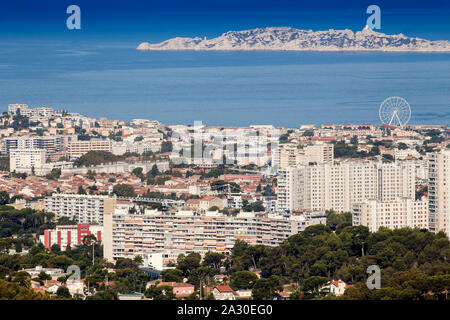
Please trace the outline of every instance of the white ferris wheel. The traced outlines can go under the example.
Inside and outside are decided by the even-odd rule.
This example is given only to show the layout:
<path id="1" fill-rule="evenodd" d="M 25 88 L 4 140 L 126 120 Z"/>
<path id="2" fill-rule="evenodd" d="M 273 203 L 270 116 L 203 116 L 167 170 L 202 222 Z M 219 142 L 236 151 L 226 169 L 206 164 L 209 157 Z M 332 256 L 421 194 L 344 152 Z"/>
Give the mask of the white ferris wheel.
<path id="1" fill-rule="evenodd" d="M 384 124 L 396 126 L 403 128 L 409 122 L 411 115 L 411 109 L 409 104 L 404 98 L 398 97 L 391 97 L 384 100 L 381 104 L 379 108 L 379 116 L 382 123 Z"/>

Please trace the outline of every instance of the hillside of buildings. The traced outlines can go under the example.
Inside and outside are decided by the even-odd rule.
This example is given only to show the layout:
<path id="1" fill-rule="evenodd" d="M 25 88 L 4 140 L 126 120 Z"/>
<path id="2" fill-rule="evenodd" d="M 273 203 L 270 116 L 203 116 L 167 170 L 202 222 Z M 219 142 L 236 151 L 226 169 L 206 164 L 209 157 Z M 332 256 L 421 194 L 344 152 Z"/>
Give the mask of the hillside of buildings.
<path id="1" fill-rule="evenodd" d="M 148 299 L 199 299 L 200 294 L 204 299 L 222 298 L 221 294 L 240 295 L 248 293 L 255 299 L 381 299 L 446 300 L 450 286 L 450 242 L 443 232 L 436 234 L 425 230 L 405 228 L 394 230 L 382 228 L 376 232 L 370 232 L 366 226 L 351 226 L 351 216 L 329 212 L 326 224 L 311 226 L 285 240 L 278 246 L 249 245 L 244 241 L 236 241 L 229 255 L 209 251 L 202 257 L 199 253 L 180 254 L 172 268 L 154 274 L 143 266 L 143 260 L 140 255 L 133 259 L 119 258 L 113 263 L 104 259 L 101 241 L 92 234 L 86 236 L 81 244 L 63 250 L 56 244 L 49 250 L 36 240 L 43 227 L 47 227 L 52 223 L 67 223 L 67 221 L 54 222 L 54 217 L 29 210 L 17 210 L 3 206 L 1 212 L 1 229 L 10 225 L 9 237 L 2 236 L 0 251 L 0 281 L 0 298 L 17 299 L 48 299 L 53 298 L 70 299 L 118 299 L 122 294 L 132 292 Z M 369 290 L 366 285 L 366 267 L 375 264 L 380 266 L 382 288 L 378 290 Z M 80 281 L 70 280 L 71 274 L 64 271 L 72 265 L 80 266 Z M 190 292 L 184 296 L 177 290 L 182 287 Z M 224 292 L 216 292 L 218 287 Z M 231 291 L 221 289 L 228 287 Z"/>
<path id="2" fill-rule="evenodd" d="M 403 127 L 368 124 L 343 124 L 301 125 L 297 128 L 276 127 L 272 125 L 253 125 L 246 127 L 226 127 L 201 124 L 163 124 L 155 120 L 135 119 L 130 122 L 92 117 L 45 107 L 32 108 L 23 104 L 12 104 L 0 117 L 0 281 L 1 292 L 21 286 L 24 296 L 30 297 L 23 288 L 38 292 L 49 298 L 100 299 L 240 299 L 437 299 L 447 299 L 450 222 L 450 131 L 447 125 L 410 125 Z M 381 289 L 370 290 L 366 283 L 368 266 L 378 266 L 381 271 Z M 80 267 L 80 279 L 71 277 L 70 265 Z"/>

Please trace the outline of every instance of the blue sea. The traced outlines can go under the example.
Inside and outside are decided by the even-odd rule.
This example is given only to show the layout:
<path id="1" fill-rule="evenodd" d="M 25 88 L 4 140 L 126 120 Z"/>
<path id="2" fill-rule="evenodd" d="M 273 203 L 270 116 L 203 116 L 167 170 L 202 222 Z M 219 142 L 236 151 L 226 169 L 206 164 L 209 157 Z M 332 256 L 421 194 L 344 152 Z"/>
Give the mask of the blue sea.
<path id="1" fill-rule="evenodd" d="M 134 118 L 156 119 L 166 124 L 192 124 L 197 119 L 208 125 L 240 126 L 254 124 L 271 124 L 297 128 L 301 124 L 342 123 L 379 123 L 378 108 L 383 100 L 391 96 L 401 96 L 410 103 L 412 109 L 411 124 L 448 124 L 450 119 L 450 54 L 436 53 L 292 52 L 142 52 L 135 50 L 138 42 L 103 43 L 81 42 L 75 45 L 63 41 L 45 42 L 37 40 L 16 41 L 13 47 L 4 42 L 0 43 L 0 111 L 6 111 L 9 103 L 26 103 L 33 107 L 47 106 L 96 117 L 104 116 L 110 119 L 130 120 Z"/>

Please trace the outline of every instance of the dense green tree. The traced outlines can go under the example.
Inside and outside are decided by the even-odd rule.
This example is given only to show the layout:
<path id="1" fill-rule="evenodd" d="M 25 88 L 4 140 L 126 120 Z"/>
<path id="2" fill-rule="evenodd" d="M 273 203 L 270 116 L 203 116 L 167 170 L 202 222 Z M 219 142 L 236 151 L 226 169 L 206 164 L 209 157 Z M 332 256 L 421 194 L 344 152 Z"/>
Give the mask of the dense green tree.
<path id="1" fill-rule="evenodd" d="M 240 289 L 252 289 L 258 279 L 257 275 L 251 271 L 243 270 L 244 271 L 239 271 L 233 274 L 231 278 L 231 283 L 235 288 Z"/>
<path id="2" fill-rule="evenodd" d="M 261 212 L 265 211 L 265 208 L 262 201 L 256 201 L 251 203 L 245 202 L 246 200 L 243 201 L 242 209 L 247 212 L 253 212 L 251 211 L 257 212 Z"/>
<path id="3" fill-rule="evenodd" d="M 107 289 L 105 290 L 99 291 L 95 293 L 95 295 L 89 296 L 85 299 L 90 300 L 118 300 L 118 296 L 116 291 L 111 289 Z"/>
<path id="4" fill-rule="evenodd" d="M 199 267 L 200 267 L 201 256 L 197 253 L 190 253 L 190 254 L 186 256 L 182 254 L 179 255 L 177 261 L 177 269 L 181 270 L 183 272 L 184 276 L 188 277 L 191 271 Z"/>
<path id="5" fill-rule="evenodd" d="M 273 275 L 266 279 L 262 278 L 257 280 L 253 287 L 252 292 L 252 298 L 255 300 L 265 300 L 270 299 L 278 295 L 278 293 L 282 288 L 280 280 L 277 276 Z"/>
<path id="6" fill-rule="evenodd" d="M 331 229 L 336 231 L 338 228 L 341 229 L 352 225 L 352 213 L 350 212 L 341 213 L 337 213 L 332 210 L 328 211 L 327 212 L 327 216 L 326 225 L 330 227 Z"/>
<path id="7" fill-rule="evenodd" d="M 55 244 L 52 245 L 50 249 L 51 251 L 56 252 L 60 252 L 61 250 L 60 246 L 59 245 L 55 243 Z"/>
<path id="8" fill-rule="evenodd" d="M 59 168 L 54 168 L 56 169 L 52 169 L 50 173 L 46 175 L 46 177 L 47 179 L 56 180 L 61 176 L 61 169 Z"/>
<path id="9" fill-rule="evenodd" d="M 117 195 L 117 196 L 126 197 L 135 197 L 136 195 L 135 191 L 133 186 L 128 184 L 116 184 L 113 188 L 113 193 Z"/>
<path id="10" fill-rule="evenodd" d="M 148 289 L 145 291 L 145 295 L 147 298 L 151 298 L 155 300 L 175 300 L 176 298 L 175 294 L 173 291 L 173 286 L 161 285 L 159 286 L 153 286 Z"/>
<path id="11" fill-rule="evenodd" d="M 70 298 L 72 297 L 70 293 L 68 288 L 64 286 L 59 286 L 57 290 L 56 294 L 58 298 Z"/>
<path id="12" fill-rule="evenodd" d="M 142 256 L 138 255 L 134 257 L 133 261 L 139 265 L 140 265 L 144 262 Z"/>
<path id="13" fill-rule="evenodd" d="M 87 193 L 84 188 L 80 185 L 78 188 L 77 194 L 82 195 L 86 195 Z"/>
<path id="14" fill-rule="evenodd" d="M 116 156 L 110 152 L 104 151 L 90 151 L 83 155 L 79 158 L 74 161 L 74 165 L 78 167 L 83 166 L 101 165 L 100 164 L 115 162 L 119 160 Z"/>
<path id="15" fill-rule="evenodd" d="M 51 276 L 44 271 L 41 271 L 38 276 L 39 280 L 43 281 L 47 280 L 51 280 L 52 278 Z"/>
<path id="16" fill-rule="evenodd" d="M 191 270 L 188 277 L 188 283 L 195 285 L 196 288 L 199 288 L 200 282 L 210 283 L 211 278 L 216 274 L 217 274 L 217 270 L 207 267 L 198 267 L 198 268 Z"/>
<path id="17" fill-rule="evenodd" d="M 171 152 L 173 150 L 173 146 L 171 141 L 163 141 L 161 145 L 161 153 Z"/>
<path id="18" fill-rule="evenodd" d="M 303 282 L 302 289 L 307 292 L 313 291 L 318 293 L 319 291 L 319 286 L 326 284 L 328 281 L 329 280 L 325 277 L 319 276 L 313 276 L 306 278 Z"/>
<path id="19" fill-rule="evenodd" d="M 34 291 L 23 286 L 17 283 L 8 282 L 0 279 L 0 300 L 49 300 L 50 296 L 35 292 Z"/>
<path id="20" fill-rule="evenodd" d="M 222 265 L 222 260 L 226 257 L 221 253 L 208 251 L 204 256 L 203 260 L 202 265 L 205 266 L 216 269 L 219 269 Z"/>
<path id="21" fill-rule="evenodd" d="M 0 205 L 5 205 L 9 203 L 10 199 L 9 193 L 5 191 L 0 191 Z"/>
<path id="22" fill-rule="evenodd" d="M 166 269 L 168 270 L 163 270 L 161 273 L 162 280 L 165 282 L 183 282 L 183 273 L 181 270 L 177 269 Z"/>
<path id="23" fill-rule="evenodd" d="M 394 161 L 394 157 L 390 154 L 386 154 L 386 153 L 382 155 L 382 157 L 383 161 L 388 162 L 390 162 Z"/>
<path id="24" fill-rule="evenodd" d="M 138 177 L 144 177 L 143 172 L 143 168 L 141 167 L 137 167 L 133 169 L 132 173 Z"/>
<path id="25" fill-rule="evenodd" d="M 400 150 L 404 150 L 408 149 L 408 147 L 405 143 L 401 142 L 397 144 L 397 148 Z"/>
<path id="26" fill-rule="evenodd" d="M 57 219 L 56 225 L 76 225 L 78 223 L 75 217 L 71 218 L 66 216 L 62 216 Z"/>

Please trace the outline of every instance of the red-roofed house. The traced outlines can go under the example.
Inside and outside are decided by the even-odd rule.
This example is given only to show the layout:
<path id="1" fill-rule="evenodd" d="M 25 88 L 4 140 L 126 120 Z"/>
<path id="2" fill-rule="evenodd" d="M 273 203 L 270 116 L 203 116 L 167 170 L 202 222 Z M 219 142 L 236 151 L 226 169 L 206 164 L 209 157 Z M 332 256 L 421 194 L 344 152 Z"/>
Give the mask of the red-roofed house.
<path id="1" fill-rule="evenodd" d="M 214 280 L 218 282 L 224 282 L 228 277 L 227 275 L 219 274 L 218 274 L 214 276 Z"/>
<path id="2" fill-rule="evenodd" d="M 214 287 L 213 292 L 214 298 L 217 300 L 236 300 L 237 294 L 231 287 L 227 285 L 222 285 L 224 286 L 218 286 Z"/>
<path id="3" fill-rule="evenodd" d="M 173 292 L 176 296 L 178 298 L 186 298 L 190 295 L 195 291 L 195 289 L 194 285 L 186 283 L 168 282 L 161 282 L 156 286 L 160 286 L 164 285 L 173 287 Z"/>

